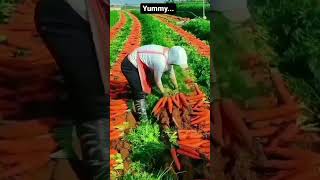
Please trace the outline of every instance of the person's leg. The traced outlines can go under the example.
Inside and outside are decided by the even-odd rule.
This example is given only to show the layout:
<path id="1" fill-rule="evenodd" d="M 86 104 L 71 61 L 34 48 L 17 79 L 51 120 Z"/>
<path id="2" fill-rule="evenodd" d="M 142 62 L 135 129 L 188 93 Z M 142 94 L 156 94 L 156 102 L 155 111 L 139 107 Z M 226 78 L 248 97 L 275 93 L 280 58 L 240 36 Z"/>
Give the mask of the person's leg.
<path id="1" fill-rule="evenodd" d="M 138 116 L 140 120 L 144 118 L 147 118 L 147 111 L 146 113 L 147 106 L 145 98 L 145 94 L 143 91 L 141 84 L 139 73 L 137 68 L 126 58 L 125 59 L 121 65 L 122 72 L 128 81 L 129 85 L 130 85 L 133 98 L 135 106 L 136 111 Z"/>
<path id="2" fill-rule="evenodd" d="M 109 98 L 104 92 L 103 86 L 99 71 L 98 63 L 89 23 L 83 19 L 63 0 L 41 0 L 38 5 L 35 18 L 36 23 L 39 33 L 54 57 L 64 77 L 69 95 L 72 101 L 74 116 L 77 122 L 77 129 L 83 149 L 83 154 L 84 158 L 88 163 L 93 176 L 97 176 L 99 172 L 104 176 L 108 176 L 109 170 L 108 166 L 109 152 L 108 144 L 109 140 L 108 120 L 109 116 Z"/>

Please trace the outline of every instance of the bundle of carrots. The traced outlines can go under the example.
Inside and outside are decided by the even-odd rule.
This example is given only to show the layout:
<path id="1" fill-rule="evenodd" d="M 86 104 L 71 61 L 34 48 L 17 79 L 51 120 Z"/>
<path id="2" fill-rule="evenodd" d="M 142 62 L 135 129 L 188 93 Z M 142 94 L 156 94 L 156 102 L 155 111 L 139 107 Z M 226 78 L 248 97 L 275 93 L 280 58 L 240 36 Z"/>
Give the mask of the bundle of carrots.
<path id="1" fill-rule="evenodd" d="M 110 169 L 115 168 L 113 167 L 117 166 L 117 164 L 116 160 L 115 155 L 119 153 L 118 151 L 114 149 L 110 149 Z"/>
<path id="2" fill-rule="evenodd" d="M 111 100 L 110 105 L 110 119 L 116 118 L 118 116 L 122 116 L 120 115 L 126 114 L 126 113 L 128 110 L 129 109 L 127 104 L 126 100 L 121 99 L 119 100 Z"/>
<path id="3" fill-rule="evenodd" d="M 191 103 L 192 107 L 193 112 L 190 114 L 194 116 L 193 117 L 191 120 L 191 125 L 195 126 L 196 127 L 200 127 L 201 130 L 206 133 L 210 132 L 210 114 L 209 105 L 205 102 L 206 98 L 205 94 L 201 91 L 197 84 L 194 85 L 194 86 L 196 94 L 195 96 L 189 96 L 187 99 L 190 105 Z"/>
<path id="4" fill-rule="evenodd" d="M 160 112 L 164 110 L 168 110 L 169 113 L 172 114 L 174 106 L 175 106 L 180 109 L 184 107 L 189 107 L 189 104 L 187 100 L 185 95 L 183 93 L 179 93 L 173 96 L 166 96 L 161 98 L 157 103 L 152 112 L 153 114 L 157 116 Z"/>
<path id="5" fill-rule="evenodd" d="M 200 153 L 201 154 L 202 154 L 208 159 L 210 159 L 210 140 L 205 139 L 203 135 L 195 130 L 178 130 L 178 134 L 179 140 L 178 142 L 179 148 L 177 151 L 178 154 L 184 155 L 193 159 L 201 159 Z"/>
<path id="6" fill-rule="evenodd" d="M 122 137 L 123 135 L 124 127 L 120 127 L 126 123 L 126 116 L 128 109 L 127 102 L 124 100 L 111 100 L 110 105 L 110 139 L 111 141 L 116 140 Z"/>
<path id="7" fill-rule="evenodd" d="M 10 166 L 10 168 L 5 170 L 4 171 L 0 170 L 0 179 L 14 176 L 28 172 L 33 172 L 41 168 L 49 162 L 50 158 L 50 154 L 57 149 L 57 144 L 53 137 L 53 134 L 50 132 L 56 123 L 56 119 L 50 118 L 45 119 L 36 119 L 24 122 L 12 122 L 0 125 L 0 164 Z"/>
<path id="8" fill-rule="evenodd" d="M 113 98 L 121 97 L 121 96 L 126 94 L 128 93 L 128 89 L 127 82 L 124 81 L 124 79 L 114 79 L 110 80 L 110 97 Z"/>

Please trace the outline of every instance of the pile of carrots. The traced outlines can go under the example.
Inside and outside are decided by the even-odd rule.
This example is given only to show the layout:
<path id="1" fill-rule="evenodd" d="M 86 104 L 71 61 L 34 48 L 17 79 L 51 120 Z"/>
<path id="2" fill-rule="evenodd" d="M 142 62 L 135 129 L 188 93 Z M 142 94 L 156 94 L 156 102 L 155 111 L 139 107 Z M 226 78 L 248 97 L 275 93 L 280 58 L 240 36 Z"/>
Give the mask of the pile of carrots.
<path id="1" fill-rule="evenodd" d="M 200 156 L 200 154 L 204 154 L 207 159 L 210 159 L 210 140 L 206 139 L 205 138 L 202 133 L 200 133 L 195 130 L 178 130 L 178 132 L 179 142 L 178 140 L 179 149 L 177 150 L 178 154 L 186 155 L 187 156 L 194 159 L 201 159 Z"/>
<path id="2" fill-rule="evenodd" d="M 172 114 L 174 106 L 175 106 L 180 109 L 184 107 L 188 107 L 189 106 L 189 102 L 188 104 L 186 97 L 183 93 L 179 93 L 173 96 L 167 96 L 163 97 L 158 101 L 156 105 L 153 109 L 152 113 L 156 116 L 163 110 L 167 109 L 170 114 Z"/>
<path id="3" fill-rule="evenodd" d="M 178 155 L 186 156 L 187 157 L 193 159 L 198 160 L 202 159 L 203 155 L 206 159 L 210 160 L 210 140 L 205 139 L 203 135 L 195 130 L 178 130 L 178 135 L 179 139 L 178 144 L 179 148 L 178 149 L 174 148 L 171 148 L 171 155 L 175 163 L 177 170 L 181 171 L 181 164 L 179 160 Z"/>
<path id="4" fill-rule="evenodd" d="M 14 176 L 18 174 L 22 174 L 26 172 L 32 172 L 41 168 L 49 162 L 50 158 L 50 154 L 57 149 L 57 144 L 53 137 L 53 135 L 51 131 L 54 127 L 56 123 L 56 119 L 52 118 L 45 119 L 36 119 L 24 122 L 12 122 L 0 125 L 0 164 L 10 168 L 6 169 L 4 172 L 0 171 L 0 179 L 9 177 Z"/>
<path id="5" fill-rule="evenodd" d="M 192 107 L 193 112 L 190 114 L 193 116 L 191 120 L 191 125 L 192 125 L 197 128 L 206 133 L 209 133 L 210 131 L 210 108 L 209 104 L 205 102 L 206 98 L 205 95 L 200 89 L 196 83 L 194 86 L 196 94 L 195 96 L 189 96 L 187 99 L 189 103 Z"/>

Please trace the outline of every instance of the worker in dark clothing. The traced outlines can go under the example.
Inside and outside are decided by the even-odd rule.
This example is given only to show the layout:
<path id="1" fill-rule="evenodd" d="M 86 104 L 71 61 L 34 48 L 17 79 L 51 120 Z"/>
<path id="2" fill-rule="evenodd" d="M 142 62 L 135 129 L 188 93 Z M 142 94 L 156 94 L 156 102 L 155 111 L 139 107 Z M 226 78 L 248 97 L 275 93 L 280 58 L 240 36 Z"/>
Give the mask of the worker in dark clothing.
<path id="1" fill-rule="evenodd" d="M 162 83 L 161 78 L 164 72 L 170 72 L 170 78 L 176 89 L 178 86 L 173 65 L 179 65 L 180 67 L 185 69 L 188 68 L 187 59 L 187 55 L 185 49 L 179 46 L 176 46 L 169 48 L 158 45 L 145 45 L 136 49 L 130 54 L 126 57 L 122 64 L 121 68 L 123 73 L 128 81 L 132 91 L 135 109 L 140 120 L 148 117 L 146 112 L 147 106 L 145 100 L 145 95 L 151 93 L 152 86 L 150 77 L 154 76 L 154 80 L 157 86 L 163 95 L 166 95 L 166 92 L 164 88 Z"/>
<path id="2" fill-rule="evenodd" d="M 86 166 L 92 180 L 100 180 L 109 179 L 109 128 L 109 100 L 107 84 L 108 80 L 107 66 L 108 40 L 108 34 L 109 18 L 104 10 L 106 5 L 103 1 L 97 0 L 40 0 L 37 6 L 35 18 L 37 28 L 41 37 L 54 57 L 64 77 L 68 94 L 69 94 L 72 106 L 73 116 L 76 122 L 75 126 L 80 140 L 83 157 Z"/>

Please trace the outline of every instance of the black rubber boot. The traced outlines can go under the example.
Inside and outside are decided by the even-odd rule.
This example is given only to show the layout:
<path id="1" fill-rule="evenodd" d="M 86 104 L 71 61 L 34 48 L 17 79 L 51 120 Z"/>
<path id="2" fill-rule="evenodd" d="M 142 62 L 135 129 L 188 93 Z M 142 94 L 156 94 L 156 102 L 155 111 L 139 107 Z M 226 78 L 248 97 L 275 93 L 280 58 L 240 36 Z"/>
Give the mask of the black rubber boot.
<path id="1" fill-rule="evenodd" d="M 134 102 L 136 113 L 140 121 L 146 120 L 148 119 L 147 112 L 147 104 L 145 99 L 137 99 L 139 100 L 135 100 Z"/>
<path id="2" fill-rule="evenodd" d="M 83 153 L 83 159 L 87 164 L 90 176 L 90 180 L 103 180 L 110 179 L 109 166 L 109 154 L 108 141 L 109 143 L 108 137 L 109 131 L 107 125 L 107 118 L 103 119 L 92 121 L 84 122 L 77 126 L 77 133 L 79 137 L 81 145 L 82 155 Z"/>

